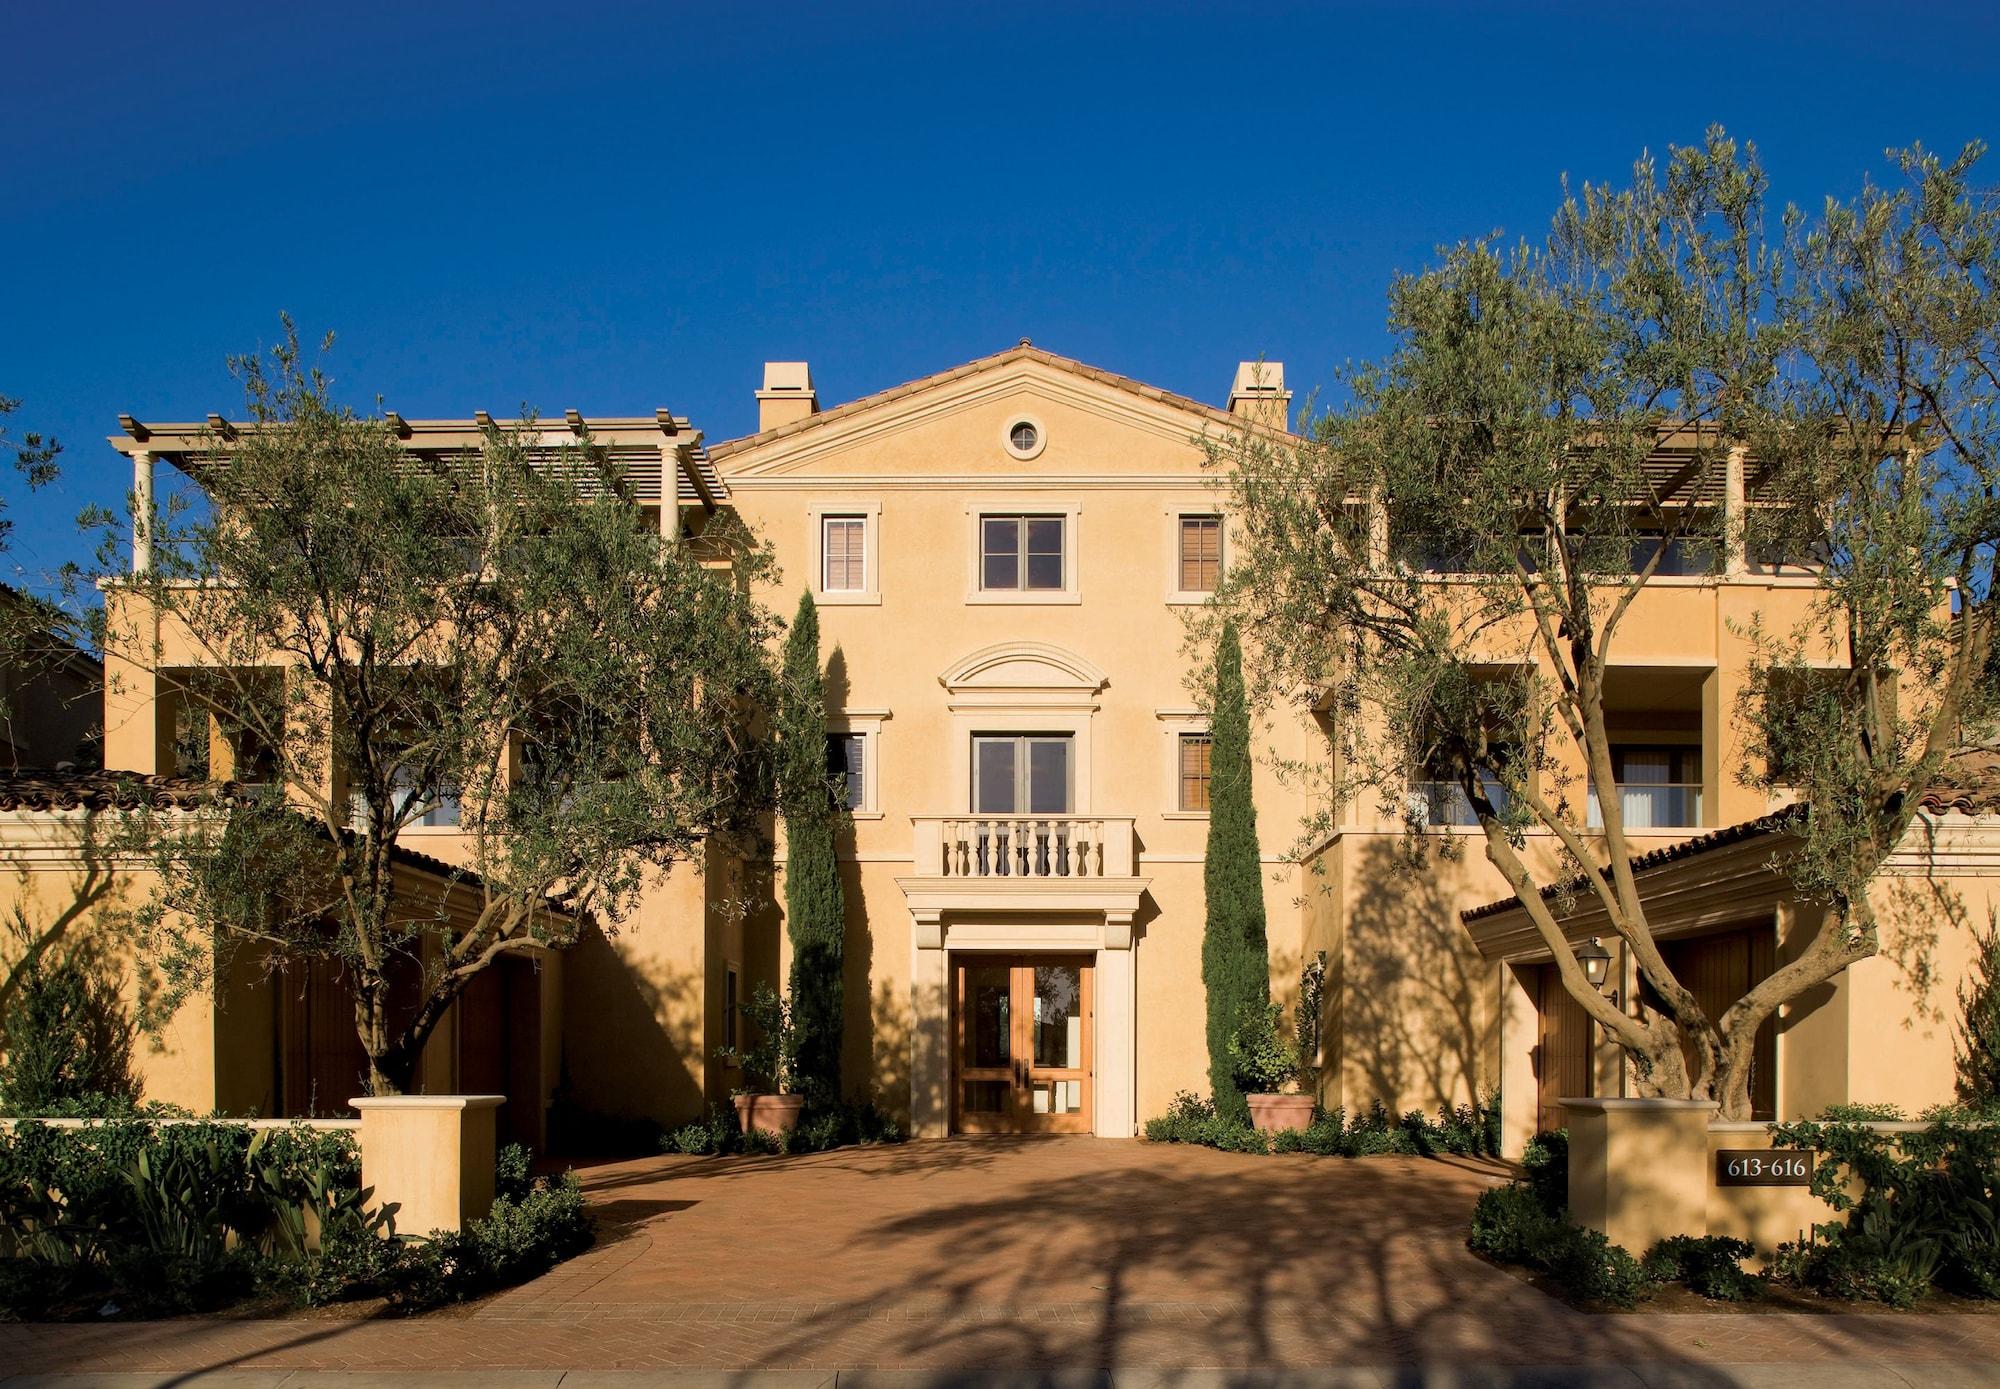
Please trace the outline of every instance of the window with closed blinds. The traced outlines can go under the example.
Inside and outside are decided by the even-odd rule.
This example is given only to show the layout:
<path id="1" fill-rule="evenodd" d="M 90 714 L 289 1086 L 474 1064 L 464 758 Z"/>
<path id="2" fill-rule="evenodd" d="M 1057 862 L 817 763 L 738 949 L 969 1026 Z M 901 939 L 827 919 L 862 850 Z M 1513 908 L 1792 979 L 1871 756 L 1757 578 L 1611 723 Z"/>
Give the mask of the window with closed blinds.
<path id="1" fill-rule="evenodd" d="M 861 517 L 830 516 L 823 518 L 823 592 L 863 592 L 866 586 L 865 519 Z"/>
<path id="2" fill-rule="evenodd" d="M 1208 733 L 1179 735 L 1179 808 L 1183 811 L 1207 811 L 1210 807 L 1211 758 L 1212 740 Z"/>
<path id="3" fill-rule="evenodd" d="M 1186 593 L 1214 592 L 1219 585 L 1222 555 L 1221 517 L 1213 516 L 1182 516 L 1180 523 L 1179 588 Z"/>

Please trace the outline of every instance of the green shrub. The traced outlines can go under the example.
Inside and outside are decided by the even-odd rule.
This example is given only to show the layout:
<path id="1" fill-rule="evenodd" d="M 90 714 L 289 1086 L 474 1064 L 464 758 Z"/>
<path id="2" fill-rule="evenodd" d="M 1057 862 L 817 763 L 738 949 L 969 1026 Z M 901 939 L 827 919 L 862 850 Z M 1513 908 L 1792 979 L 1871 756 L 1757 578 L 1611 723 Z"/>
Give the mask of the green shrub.
<path id="1" fill-rule="evenodd" d="M 1228 1055 L 1235 1087 L 1242 1093 L 1277 1093 L 1292 1083 L 1300 1075 L 1300 1052 L 1296 1041 L 1284 1035 L 1282 1007 L 1275 1003 L 1267 1003 L 1262 1007 L 1248 1006 L 1240 1016 L 1236 1027 L 1228 1039 Z"/>
<path id="2" fill-rule="evenodd" d="M 26 1123 L 0 1135 L 0 1313 L 14 1317 L 93 1315 L 107 1303 L 142 1316 L 219 1308 L 257 1288 L 308 1306 L 381 1294 L 415 1307 L 463 1299 L 537 1274 L 590 1243 L 589 1221 L 576 1178 L 532 1179 L 529 1150 L 512 1144 L 496 1158 L 496 1200 L 490 1214 L 460 1232 L 421 1239 L 394 1236 L 395 1205 L 374 1205 L 372 1190 L 359 1186 L 359 1161 L 351 1133 L 303 1128 L 261 1130 L 222 1121 L 166 1124 L 136 1119 L 78 1129 Z"/>
<path id="3" fill-rule="evenodd" d="M 1652 1283 L 1677 1283 L 1706 1298 L 1719 1301 L 1747 1301 L 1761 1295 L 1765 1281 L 1761 1276 L 1745 1271 L 1741 1265 L 1756 1252 L 1748 1242 L 1731 1237 L 1679 1235 L 1658 1241 L 1645 1255 L 1641 1266 Z"/>
<path id="4" fill-rule="evenodd" d="M 1490 1155 L 1496 1152 L 1498 1094 L 1479 1104 L 1440 1108 L 1435 1122 L 1416 1110 L 1397 1118 L 1378 1102 L 1349 1123 L 1344 1109 L 1317 1111 L 1309 1127 L 1302 1132 L 1265 1137 L 1247 1126 L 1221 1117 L 1214 1103 L 1186 1091 L 1177 1095 L 1165 1115 L 1147 1121 L 1144 1131 L 1148 1140 L 1208 1146 L 1235 1152 L 1307 1152 L 1322 1156 L 1431 1155 L 1437 1154 Z"/>
<path id="5" fill-rule="evenodd" d="M 1811 1189 L 1838 1215 L 1847 1216 L 1814 1226 L 1806 1240 L 1781 1248 L 1773 1270 L 1784 1281 L 1837 1297 L 1876 1300 L 1905 1307 L 1940 1282 L 1982 1298 L 2000 1293 L 2000 1130 L 1971 1110 L 1956 1105 L 1931 1112 L 1926 1130 L 1884 1133 L 1857 1119 L 1773 1125 L 1774 1143 L 1811 1149 L 1816 1155 Z"/>
<path id="6" fill-rule="evenodd" d="M 164 1123 L 136 1118 L 75 1129 L 25 1122 L 0 1135 L 0 1261 L 8 1270 L 0 1282 L 5 1311 L 18 1316 L 45 1316 L 84 1301 L 115 1301 L 127 1311 L 158 1314 L 202 1310 L 236 1298 L 258 1279 L 260 1260 L 292 1255 L 304 1245 L 304 1207 L 317 1204 L 323 1216 L 344 1206 L 326 1193 L 358 1186 L 358 1161 L 351 1135 L 303 1128 L 255 1131 L 227 1122 Z"/>
<path id="7" fill-rule="evenodd" d="M 1848 1225 L 1829 1224 L 1815 1227 L 1815 1235 L 1802 1243 L 1780 1245 L 1771 1271 L 1778 1280 L 1841 1299 L 1879 1301 L 1894 1307 L 1909 1307 L 1929 1293 L 1943 1267 L 1946 1247 L 1943 1235 L 1902 1221 L 1886 1206 L 1874 1206 L 1860 1211 Z"/>
<path id="8" fill-rule="evenodd" d="M 101 976 L 83 957 L 69 956 L 54 960 L 42 958 L 22 967 L 0 1026 L 5 1049 L 0 1059 L 0 1114 L 39 1117 L 96 1117 L 131 1110 L 140 1091 L 129 1070 L 133 1031 L 115 980 Z"/>
<path id="9" fill-rule="evenodd" d="M 502 1200 L 517 1200 L 527 1195 L 533 1186 L 533 1150 L 521 1143 L 510 1143 L 499 1149 L 496 1157 L 495 1174 L 495 1197 Z"/>
<path id="10" fill-rule="evenodd" d="M 1822 1113 L 1822 1122 L 1839 1123 L 1898 1122 L 1907 1120 L 1907 1115 L 1900 1105 L 1890 1102 L 1847 1102 L 1828 1106 Z"/>
<path id="11" fill-rule="evenodd" d="M 1178 1093 L 1165 1115 L 1148 1121 L 1144 1132 L 1149 1141 L 1214 1147 L 1224 1151 L 1244 1153 L 1266 1153 L 1271 1150 L 1267 1137 L 1249 1126 L 1221 1116 L 1211 1101 L 1185 1091 Z"/>
<path id="12" fill-rule="evenodd" d="M 733 1111 L 713 1105 L 706 1118 L 682 1127 L 662 1139 L 663 1150 L 690 1155 L 759 1154 L 802 1154 L 855 1145 L 897 1144 L 906 1140 L 900 1125 L 872 1103 L 806 1107 L 794 1131 L 777 1139 L 761 1133 L 741 1134 Z"/>
<path id="13" fill-rule="evenodd" d="M 1558 1214 L 1568 1207 L 1568 1142 L 1566 1129 L 1537 1132 L 1525 1147 L 1521 1161 L 1527 1183 L 1545 1209 Z"/>
<path id="14" fill-rule="evenodd" d="M 1602 1233 L 1577 1226 L 1547 1209 L 1528 1186 L 1513 1184 L 1484 1192 L 1475 1204 L 1467 1241 L 1468 1247 L 1500 1261 L 1544 1271 L 1566 1292 L 1580 1301 L 1627 1308 L 1649 1294 L 1653 1283 L 1643 1266 L 1620 1246 L 1612 1245 Z"/>
<path id="15" fill-rule="evenodd" d="M 1979 939 L 1979 950 L 1974 962 L 1976 972 L 1959 987 L 1960 1035 L 1956 1056 L 1958 1097 L 1967 1104 L 1990 1105 L 2000 1100 L 2000 918 L 1989 908 L 1987 927 Z"/>
<path id="16" fill-rule="evenodd" d="M 1560 1222 L 1559 1216 L 1547 1210 L 1528 1187 L 1516 1183 L 1484 1191 L 1474 1204 L 1467 1246 L 1504 1263 L 1533 1264 L 1539 1252 L 1552 1245 Z"/>

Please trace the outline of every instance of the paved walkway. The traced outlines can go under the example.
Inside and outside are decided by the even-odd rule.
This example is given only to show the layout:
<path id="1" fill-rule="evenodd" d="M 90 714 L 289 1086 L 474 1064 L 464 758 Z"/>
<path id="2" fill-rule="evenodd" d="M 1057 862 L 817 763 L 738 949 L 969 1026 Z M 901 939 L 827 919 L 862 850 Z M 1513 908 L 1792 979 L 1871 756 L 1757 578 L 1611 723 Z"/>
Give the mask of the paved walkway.
<path id="1" fill-rule="evenodd" d="M 470 1308 L 409 1320 L 179 1321 L 101 1326 L 0 1326 L 0 1373 L 122 1372 L 106 1384 L 194 1383 L 166 1372 L 259 1371 L 243 1383 L 323 1383 L 292 1371 L 407 1371 L 417 1380 L 536 1385 L 639 1382 L 577 1373 L 699 1369 L 736 1372 L 732 1386 L 762 1381 L 753 1371 L 1115 1369 L 1121 1386 L 1147 1367 L 1342 1370 L 1338 1383 L 1583 1382 L 1549 1367 L 1621 1366 L 1609 1382 L 1665 1384 L 1949 1384 L 1999 1383 L 2000 1315 L 1579 1314 L 1469 1255 L 1461 1242 L 1469 1204 L 1496 1174 L 1479 1162 L 1244 1156 L 1087 1139 L 965 1140 L 783 1159 L 658 1159 L 592 1168 L 584 1176 L 602 1223 L 599 1247 L 542 1279 Z M 794 1389 L 828 1383 L 824 1373 L 782 1377 Z"/>

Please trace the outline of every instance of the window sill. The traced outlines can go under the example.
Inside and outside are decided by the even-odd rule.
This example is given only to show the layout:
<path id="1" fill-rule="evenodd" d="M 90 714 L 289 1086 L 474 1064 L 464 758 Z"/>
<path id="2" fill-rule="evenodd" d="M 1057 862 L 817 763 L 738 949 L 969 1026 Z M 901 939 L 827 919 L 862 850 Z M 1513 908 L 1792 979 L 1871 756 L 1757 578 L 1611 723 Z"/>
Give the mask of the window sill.
<path id="1" fill-rule="evenodd" d="M 847 812 L 847 818 L 853 821 L 878 821 L 885 818 L 885 813 L 878 810 L 857 810 Z"/>
<path id="2" fill-rule="evenodd" d="M 1165 601 L 1168 606 L 1200 606 L 1209 603 L 1215 596 L 1213 591 L 1175 591 L 1168 594 Z"/>
<path id="3" fill-rule="evenodd" d="M 1076 605 L 1081 603 L 1080 590 L 973 590 L 966 595 L 966 605 Z"/>
<path id="4" fill-rule="evenodd" d="M 1192 811 L 1177 810 L 1161 812 L 1160 819 L 1170 821 L 1208 821 L 1211 817 L 1211 813 L 1207 811 Z"/>
<path id="5" fill-rule="evenodd" d="M 879 592 L 859 592 L 835 591 L 833 592 L 814 592 L 815 602 L 820 606 L 857 606 L 880 605 L 882 600 Z"/>

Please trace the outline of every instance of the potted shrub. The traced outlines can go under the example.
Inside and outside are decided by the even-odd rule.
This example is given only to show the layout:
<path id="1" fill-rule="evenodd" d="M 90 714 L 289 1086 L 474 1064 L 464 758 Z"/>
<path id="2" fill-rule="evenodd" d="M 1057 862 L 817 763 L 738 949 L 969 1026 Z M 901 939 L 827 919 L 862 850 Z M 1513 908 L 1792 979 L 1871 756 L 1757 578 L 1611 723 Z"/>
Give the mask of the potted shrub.
<path id="1" fill-rule="evenodd" d="M 1310 1127 L 1316 1102 L 1310 1094 L 1284 1092 L 1298 1080 L 1303 1070 L 1297 1041 L 1286 1037 L 1281 1028 L 1282 1009 L 1273 1003 L 1246 1013 L 1230 1039 L 1229 1048 L 1234 1077 L 1247 1102 L 1254 1129 L 1263 1132 Z"/>
<path id="2" fill-rule="evenodd" d="M 759 983 L 748 1001 L 740 1005 L 742 1018 L 758 1041 L 754 1046 L 720 1048 L 717 1057 L 741 1069 L 743 1084 L 732 1093 L 740 1131 L 747 1135 L 755 1131 L 775 1138 L 792 1131 L 798 1123 L 804 1097 L 790 1092 L 799 1038 L 789 1003 L 767 983 Z"/>

